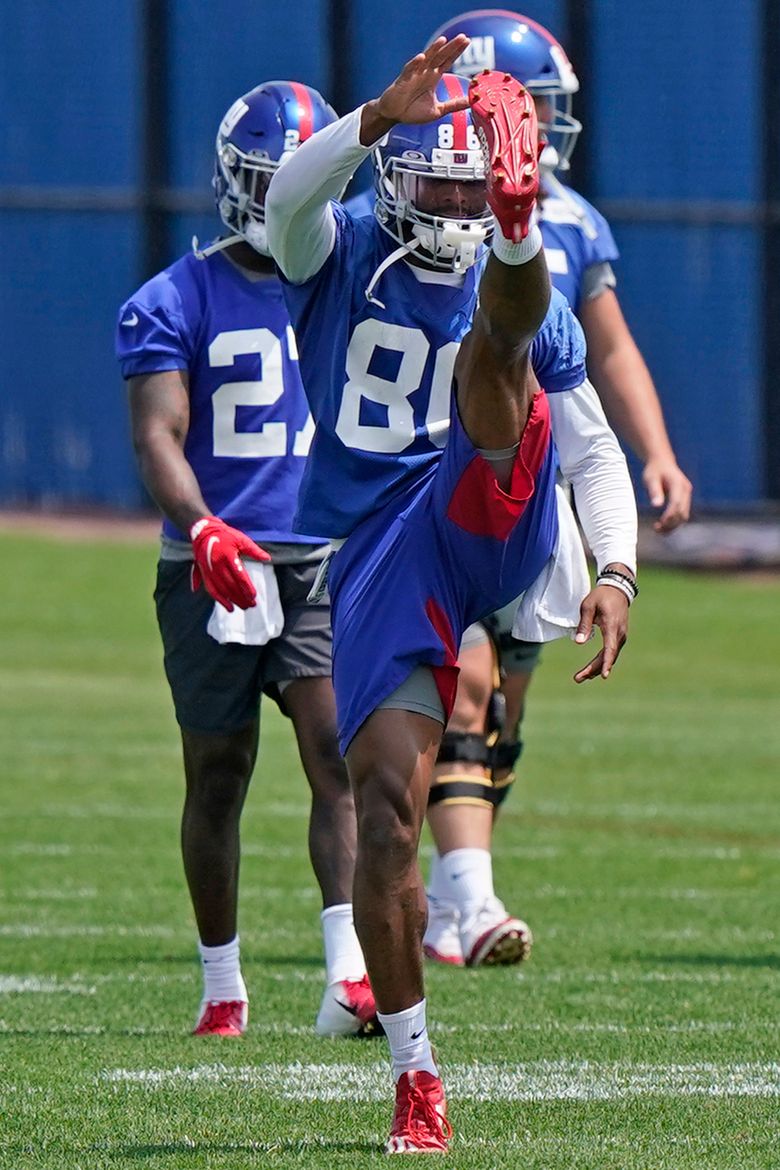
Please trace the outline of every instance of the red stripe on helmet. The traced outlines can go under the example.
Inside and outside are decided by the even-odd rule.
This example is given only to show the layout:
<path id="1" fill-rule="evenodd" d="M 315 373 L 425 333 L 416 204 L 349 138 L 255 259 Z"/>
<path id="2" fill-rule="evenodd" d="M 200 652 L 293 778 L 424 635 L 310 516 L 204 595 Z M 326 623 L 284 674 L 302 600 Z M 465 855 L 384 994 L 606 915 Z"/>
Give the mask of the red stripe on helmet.
<path id="1" fill-rule="evenodd" d="M 454 130 L 453 135 L 453 150 L 458 151 L 466 151 L 468 147 L 468 114 L 465 109 L 451 114 L 452 122 Z M 442 79 L 449 99 L 463 97 L 463 84 L 461 79 L 452 74 L 444 74 Z"/>
<path id="2" fill-rule="evenodd" d="M 313 120 L 314 112 L 311 97 L 307 87 L 302 84 L 290 81 L 289 83 L 298 104 L 300 141 L 302 142 L 308 139 L 313 133 Z"/>

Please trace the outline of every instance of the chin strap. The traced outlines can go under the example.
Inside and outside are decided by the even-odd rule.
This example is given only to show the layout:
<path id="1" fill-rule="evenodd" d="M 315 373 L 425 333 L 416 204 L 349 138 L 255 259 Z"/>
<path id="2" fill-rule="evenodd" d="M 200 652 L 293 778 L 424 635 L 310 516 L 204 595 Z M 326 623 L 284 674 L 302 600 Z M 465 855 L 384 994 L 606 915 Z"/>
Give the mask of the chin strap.
<path id="1" fill-rule="evenodd" d="M 236 243 L 244 242 L 244 238 L 240 234 L 236 234 L 219 240 L 203 249 L 199 247 L 198 237 L 195 234 L 192 238 L 192 249 L 193 253 L 198 260 L 203 260 L 212 254 Z"/>
<path id="2" fill-rule="evenodd" d="M 445 245 L 453 248 L 455 253 L 453 260 L 453 270 L 457 273 L 464 272 L 475 264 L 479 247 L 485 242 L 488 234 L 487 229 L 474 224 L 463 226 L 455 222 L 445 222 L 441 233 L 442 241 Z"/>
<path id="3" fill-rule="evenodd" d="M 373 295 L 373 291 L 386 270 L 407 253 L 418 247 L 422 243 L 418 238 L 400 246 L 383 260 L 374 273 L 365 291 L 365 296 L 368 302 L 377 305 L 380 309 L 385 309 L 386 305 Z"/>

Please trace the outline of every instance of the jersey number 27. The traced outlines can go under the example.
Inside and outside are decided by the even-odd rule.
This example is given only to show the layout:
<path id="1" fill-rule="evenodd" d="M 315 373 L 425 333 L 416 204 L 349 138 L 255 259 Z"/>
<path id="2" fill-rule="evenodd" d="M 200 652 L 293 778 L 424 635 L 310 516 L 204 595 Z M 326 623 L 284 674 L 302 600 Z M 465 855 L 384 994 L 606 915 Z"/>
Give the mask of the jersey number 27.
<path id="1" fill-rule="evenodd" d="M 208 347 L 209 364 L 212 368 L 231 367 L 238 355 L 259 354 L 262 365 L 262 378 L 258 380 L 225 382 L 219 386 L 212 396 L 213 418 L 213 454 L 218 457 L 251 458 L 285 457 L 287 451 L 287 423 L 283 421 L 269 421 L 253 432 L 237 431 L 236 426 L 236 411 L 239 406 L 271 406 L 278 402 L 284 392 L 282 348 L 281 339 L 267 328 L 221 331 Z M 292 451 L 293 456 L 306 456 L 314 433 L 313 419 L 308 415 L 304 427 L 296 433 Z M 288 325 L 286 339 L 291 360 L 297 359 L 297 349 L 292 328 Z"/>

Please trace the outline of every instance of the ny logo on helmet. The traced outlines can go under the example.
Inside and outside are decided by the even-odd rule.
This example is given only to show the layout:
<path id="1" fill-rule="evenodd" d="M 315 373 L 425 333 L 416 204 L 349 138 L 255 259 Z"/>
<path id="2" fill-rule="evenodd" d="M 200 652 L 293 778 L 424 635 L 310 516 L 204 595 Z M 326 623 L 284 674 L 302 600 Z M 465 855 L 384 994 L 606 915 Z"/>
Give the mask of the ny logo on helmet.
<path id="1" fill-rule="evenodd" d="M 472 38 L 468 46 L 457 60 L 453 68 L 458 75 L 472 77 L 484 70 L 495 70 L 495 40 L 493 36 L 478 36 Z"/>

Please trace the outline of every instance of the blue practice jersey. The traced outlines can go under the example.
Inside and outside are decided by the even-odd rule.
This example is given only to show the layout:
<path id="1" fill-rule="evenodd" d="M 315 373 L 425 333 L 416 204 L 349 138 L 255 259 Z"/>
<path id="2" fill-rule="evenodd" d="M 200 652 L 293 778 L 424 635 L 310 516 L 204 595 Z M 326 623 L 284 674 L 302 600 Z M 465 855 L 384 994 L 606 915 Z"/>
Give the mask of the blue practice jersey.
<path id="1" fill-rule="evenodd" d="M 567 199 L 549 195 L 540 202 L 540 227 L 552 283 L 564 294 L 576 313 L 580 313 L 586 270 L 595 264 L 610 263 L 618 259 L 619 254 L 608 223 L 601 214 L 578 193 L 566 187 Z"/>
<path id="2" fill-rule="evenodd" d="M 116 349 L 124 377 L 184 369 L 189 375 L 190 423 L 184 449 L 211 512 L 258 541 L 306 542 L 316 539 L 293 531 L 293 519 L 302 472 L 314 428 L 301 384 L 295 340 L 278 279 L 271 277 L 251 280 L 220 252 L 201 260 L 188 254 L 143 285 L 120 309 Z M 164 535 L 179 540 L 188 539 L 166 519 L 163 524 Z"/>
<path id="3" fill-rule="evenodd" d="M 588 201 L 570 188 L 566 188 L 567 200 L 553 195 L 541 200 L 539 224 L 542 234 L 552 285 L 564 294 L 577 315 L 581 308 L 586 270 L 594 265 L 615 262 L 620 256 L 607 221 Z M 349 198 L 345 206 L 354 217 L 373 215 L 374 199 L 373 187 Z"/>
<path id="4" fill-rule="evenodd" d="M 301 285 L 284 284 L 285 296 L 300 347 L 303 380 L 317 427 L 303 479 L 295 525 L 300 530 L 319 531 L 335 538 L 346 537 L 360 521 L 403 491 L 441 457 L 449 429 L 453 369 L 460 342 L 470 327 L 476 303 L 480 264 L 467 271 L 463 286 L 418 281 L 408 264 L 400 260 L 385 271 L 374 292 L 386 309 L 366 299 L 366 290 L 378 266 L 396 246 L 373 217 L 355 219 L 335 204 L 336 240 L 333 251 L 319 273 Z M 585 379 L 585 345 L 582 331 L 563 296 L 554 292 L 550 308 L 532 349 L 532 363 L 541 387 L 550 393 L 573 389 Z"/>

